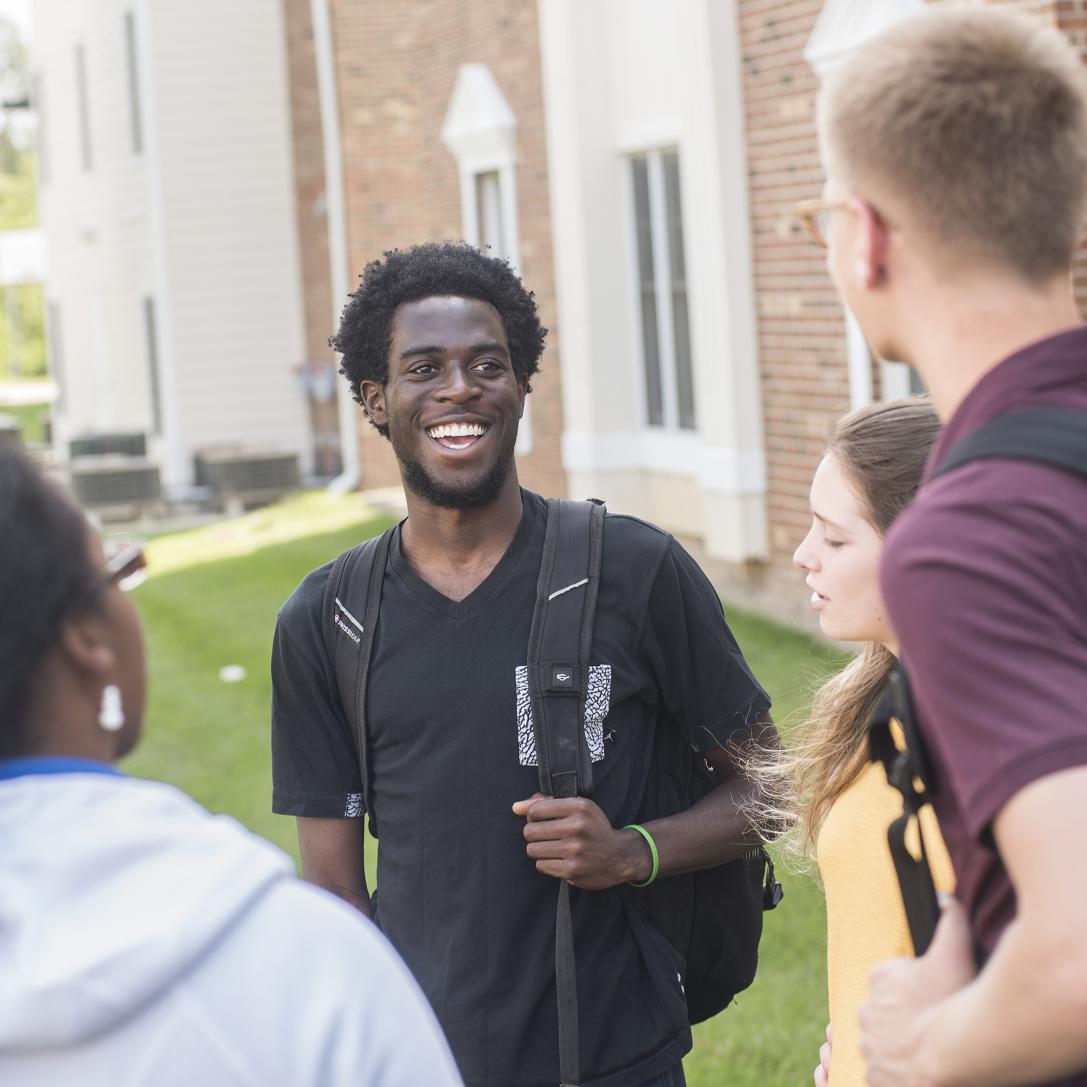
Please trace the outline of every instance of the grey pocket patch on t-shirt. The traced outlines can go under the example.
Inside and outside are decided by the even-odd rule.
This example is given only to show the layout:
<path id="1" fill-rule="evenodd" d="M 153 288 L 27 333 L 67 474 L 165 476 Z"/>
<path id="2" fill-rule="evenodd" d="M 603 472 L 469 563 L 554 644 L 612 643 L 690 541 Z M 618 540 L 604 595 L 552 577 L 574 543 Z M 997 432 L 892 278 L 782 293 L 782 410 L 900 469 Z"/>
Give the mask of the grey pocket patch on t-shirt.
<path id="1" fill-rule="evenodd" d="M 610 709 L 611 677 L 611 665 L 590 665 L 584 722 L 586 742 L 592 763 L 599 762 L 605 757 L 603 723 Z M 515 670 L 518 754 L 520 765 L 534 767 L 538 765 L 533 718 L 527 679 L 527 666 L 518 666 Z"/>

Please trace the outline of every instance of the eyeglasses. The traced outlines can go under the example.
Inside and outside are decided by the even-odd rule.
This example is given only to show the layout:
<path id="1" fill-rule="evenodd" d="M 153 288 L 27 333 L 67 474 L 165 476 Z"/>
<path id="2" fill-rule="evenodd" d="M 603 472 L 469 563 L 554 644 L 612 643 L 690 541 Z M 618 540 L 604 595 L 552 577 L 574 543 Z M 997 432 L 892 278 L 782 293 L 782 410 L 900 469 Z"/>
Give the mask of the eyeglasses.
<path id="1" fill-rule="evenodd" d="M 828 239 L 831 213 L 836 210 L 842 210 L 849 206 L 847 202 L 830 202 L 823 200 L 808 200 L 795 205 L 795 214 L 800 221 L 812 243 L 822 249 L 827 249 L 829 245 Z"/>
<path id="2" fill-rule="evenodd" d="M 107 585 L 116 585 L 122 592 L 130 592 L 141 584 L 146 578 L 147 560 L 141 543 L 121 542 L 107 548 L 108 558 L 102 570 L 102 580 Z"/>

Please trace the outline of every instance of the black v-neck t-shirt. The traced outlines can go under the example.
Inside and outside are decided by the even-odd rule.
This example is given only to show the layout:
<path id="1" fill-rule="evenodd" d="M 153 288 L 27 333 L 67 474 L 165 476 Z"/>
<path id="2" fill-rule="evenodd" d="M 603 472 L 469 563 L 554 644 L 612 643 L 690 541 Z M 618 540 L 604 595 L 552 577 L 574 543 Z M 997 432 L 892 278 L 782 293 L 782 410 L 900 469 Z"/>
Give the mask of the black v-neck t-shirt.
<path id="1" fill-rule="evenodd" d="M 448 599 L 411 570 L 395 534 L 386 569 L 368 686 L 372 805 L 379 832 L 377 922 L 410 967 L 438 1016 L 468 1087 L 551 1087 L 559 1081 L 553 935 L 558 881 L 538 873 L 525 851 L 523 824 L 510 805 L 537 792 L 538 780 L 524 668 L 547 509 L 541 497 L 523 491 L 524 511 L 516 535 L 492 573 L 462 602 Z M 748 731 L 770 706 L 725 622 L 719 599 L 700 569 L 672 537 L 634 518 L 607 515 L 585 724 L 598 803 L 615 827 L 635 821 L 645 789 L 655 729 L 673 729 L 703 751 Z M 677 1063 L 690 1046 L 681 990 L 683 963 L 647 953 L 635 934 L 620 890 L 590 892 L 573 890 L 582 1080 L 596 1087 L 640 1085 Z M 287 815 L 341 817 L 361 814 L 361 787 L 355 752 L 321 634 L 323 592 L 330 565 L 309 574 L 281 610 L 273 650 L 273 808 Z"/>

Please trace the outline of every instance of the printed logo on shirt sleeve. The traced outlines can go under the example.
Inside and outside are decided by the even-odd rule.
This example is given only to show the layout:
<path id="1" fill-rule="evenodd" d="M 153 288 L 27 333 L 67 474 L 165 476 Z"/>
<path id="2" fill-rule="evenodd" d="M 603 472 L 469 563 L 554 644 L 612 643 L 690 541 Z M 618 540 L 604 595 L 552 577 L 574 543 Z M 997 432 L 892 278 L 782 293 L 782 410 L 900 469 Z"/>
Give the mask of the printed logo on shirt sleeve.
<path id="1" fill-rule="evenodd" d="M 587 747 L 593 763 L 601 761 L 605 754 L 603 723 L 610 709 L 611 681 L 612 669 L 610 664 L 590 665 L 586 698 L 584 728 Z M 515 671 L 518 753 L 520 765 L 533 767 L 538 765 L 532 710 L 527 678 L 527 666 L 518 666 Z"/>

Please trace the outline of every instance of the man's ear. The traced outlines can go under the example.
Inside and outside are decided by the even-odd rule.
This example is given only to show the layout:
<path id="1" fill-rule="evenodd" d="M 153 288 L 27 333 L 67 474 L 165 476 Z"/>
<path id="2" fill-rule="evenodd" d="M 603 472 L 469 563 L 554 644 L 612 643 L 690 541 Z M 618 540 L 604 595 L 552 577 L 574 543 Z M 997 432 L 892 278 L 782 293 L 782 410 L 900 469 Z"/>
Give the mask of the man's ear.
<path id="1" fill-rule="evenodd" d="M 72 614 L 63 620 L 59 629 L 59 648 L 74 669 L 103 682 L 111 674 L 117 663 L 116 653 L 108 642 L 106 627 L 102 619 L 89 612 Z"/>
<path id="2" fill-rule="evenodd" d="M 520 407 L 519 414 L 519 418 L 523 418 L 527 396 L 530 391 L 530 378 L 526 375 L 517 375 L 517 382 L 519 390 Z"/>
<path id="3" fill-rule="evenodd" d="M 388 419 L 385 401 L 385 385 L 371 381 L 365 381 L 361 383 L 360 390 L 364 406 L 370 419 L 378 426 L 387 425 Z"/>
<path id="4" fill-rule="evenodd" d="M 855 287 L 862 290 L 869 290 L 880 286 L 885 282 L 887 271 L 886 264 L 889 242 L 889 228 L 872 205 L 856 196 L 848 201 L 849 212 L 855 217 L 857 228 L 854 234 L 854 247 L 851 256 L 853 266 L 850 271 Z"/>

